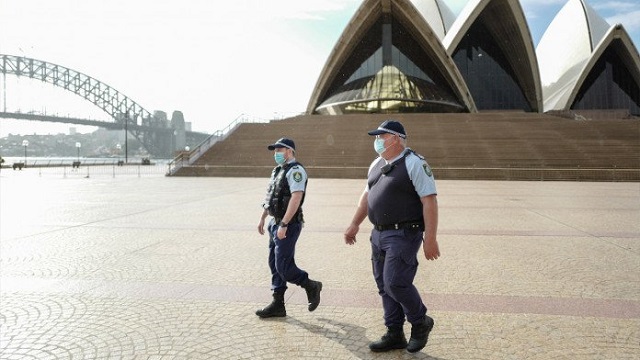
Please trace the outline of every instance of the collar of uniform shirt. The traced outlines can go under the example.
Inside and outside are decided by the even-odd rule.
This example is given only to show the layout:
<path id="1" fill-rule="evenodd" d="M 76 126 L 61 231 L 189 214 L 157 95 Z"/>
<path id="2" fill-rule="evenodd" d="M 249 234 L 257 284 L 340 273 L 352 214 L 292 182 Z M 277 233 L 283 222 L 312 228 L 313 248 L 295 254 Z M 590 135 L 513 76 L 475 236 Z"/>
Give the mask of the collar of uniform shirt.
<path id="1" fill-rule="evenodd" d="M 386 164 L 388 164 L 392 163 L 397 160 L 403 157 L 408 150 L 410 149 L 406 148 L 395 158 L 390 160 L 387 160 L 383 158 L 385 160 Z"/>

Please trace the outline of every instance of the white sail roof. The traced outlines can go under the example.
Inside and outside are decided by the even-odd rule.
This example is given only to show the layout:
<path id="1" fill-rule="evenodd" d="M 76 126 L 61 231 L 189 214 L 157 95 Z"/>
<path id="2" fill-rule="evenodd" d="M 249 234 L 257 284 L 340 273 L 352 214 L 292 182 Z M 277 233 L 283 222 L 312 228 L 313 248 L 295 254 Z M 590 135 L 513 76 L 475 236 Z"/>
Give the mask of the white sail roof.
<path id="1" fill-rule="evenodd" d="M 455 15 L 443 0 L 411 0 L 411 2 L 441 40 L 445 37 L 455 20 Z"/>
<path id="2" fill-rule="evenodd" d="M 568 0 L 564 7 L 560 10 L 543 35 L 536 49 L 540 72 L 540 77 L 543 89 L 544 111 L 566 109 L 571 94 L 588 61 L 590 60 L 595 48 L 601 41 L 610 29 L 610 25 L 601 17 L 583 0 Z"/>

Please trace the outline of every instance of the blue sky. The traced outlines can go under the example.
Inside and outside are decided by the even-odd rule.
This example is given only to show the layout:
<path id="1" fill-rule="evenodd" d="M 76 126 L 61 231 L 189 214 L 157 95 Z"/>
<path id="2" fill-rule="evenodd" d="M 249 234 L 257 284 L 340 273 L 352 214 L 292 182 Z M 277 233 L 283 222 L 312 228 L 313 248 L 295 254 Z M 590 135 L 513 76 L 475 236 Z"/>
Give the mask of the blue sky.
<path id="1" fill-rule="evenodd" d="M 598 14 L 606 20 L 609 24 L 622 23 L 627 31 L 633 39 L 637 48 L 640 41 L 640 0 L 586 0 L 587 4 L 594 8 Z M 536 46 L 546 28 L 560 9 L 566 4 L 566 0 L 521 0 L 520 2 L 525 13 L 532 34 L 533 40 Z M 453 4 L 466 3 L 466 0 L 448 0 Z"/>
<path id="2" fill-rule="evenodd" d="M 0 53 L 31 57 L 65 66 L 94 77 L 122 92 L 149 110 L 162 110 L 170 114 L 180 109 L 195 131 L 213 132 L 226 126 L 241 115 L 263 119 L 287 116 L 305 111 L 313 87 L 332 48 L 361 1 L 357 0 L 237 0 L 226 2 L 198 0 L 0 0 Z M 25 79 L 8 76 L 6 111 L 34 111 L 71 116 L 86 116 L 97 119 L 106 119 L 106 115 L 90 103 L 68 92 Z M 586 0 L 598 13 L 611 23 L 622 22 L 638 47 L 640 43 L 640 0 Z M 535 44 L 566 0 L 520 0 Z M 67 132 L 70 125 L 48 125 L 44 123 L 0 120 L 0 137 L 10 133 L 46 133 Z M 461 10 L 468 0 L 444 0 L 456 14 Z M 0 110 L 4 109 L 3 97 L 0 97 Z"/>

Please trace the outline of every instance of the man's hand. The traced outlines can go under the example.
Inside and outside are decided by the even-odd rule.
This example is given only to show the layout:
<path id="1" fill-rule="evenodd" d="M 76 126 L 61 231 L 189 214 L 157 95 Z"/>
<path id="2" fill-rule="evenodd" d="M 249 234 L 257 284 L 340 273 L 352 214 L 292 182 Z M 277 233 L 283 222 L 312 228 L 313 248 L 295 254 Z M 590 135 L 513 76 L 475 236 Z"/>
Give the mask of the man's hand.
<path id="1" fill-rule="evenodd" d="M 439 258 L 440 254 L 439 248 L 438 244 L 436 240 L 427 240 L 426 238 L 423 242 L 423 249 L 425 257 L 428 260 L 435 260 Z"/>
<path id="2" fill-rule="evenodd" d="M 423 205 L 423 215 L 425 227 L 423 246 L 424 255 L 427 260 L 436 260 L 440 255 L 437 239 L 438 215 L 438 209 L 437 196 L 434 195 L 425 196 L 420 198 Z"/>
<path id="3" fill-rule="evenodd" d="M 366 217 L 367 215 L 367 209 L 368 193 L 365 189 L 361 195 L 359 200 L 357 209 L 351 222 L 349 226 L 345 231 L 344 236 L 345 244 L 352 245 L 356 243 L 356 236 L 359 230 L 359 226 Z"/>
<path id="4" fill-rule="evenodd" d="M 264 235 L 265 231 L 264 230 L 265 219 L 266 218 L 262 217 L 257 227 L 258 231 L 260 235 Z"/>
<path id="5" fill-rule="evenodd" d="M 351 245 L 355 244 L 356 242 L 356 234 L 357 234 L 359 230 L 359 226 L 357 225 L 351 224 L 346 230 L 344 234 L 344 239 L 346 244 Z"/>
<path id="6" fill-rule="evenodd" d="M 277 238 L 280 240 L 282 240 L 286 238 L 286 234 L 288 227 L 286 227 L 278 226 L 277 234 Z"/>

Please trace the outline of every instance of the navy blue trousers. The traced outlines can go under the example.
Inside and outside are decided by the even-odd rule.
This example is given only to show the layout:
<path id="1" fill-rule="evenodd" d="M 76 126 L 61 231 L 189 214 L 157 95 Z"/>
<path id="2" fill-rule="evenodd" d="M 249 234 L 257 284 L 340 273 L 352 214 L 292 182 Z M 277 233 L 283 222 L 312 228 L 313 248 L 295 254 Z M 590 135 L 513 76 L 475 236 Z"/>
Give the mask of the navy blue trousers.
<path id="1" fill-rule="evenodd" d="M 292 223 L 288 225 L 285 239 L 277 239 L 277 233 L 278 227 L 272 218 L 268 226 L 269 234 L 269 265 L 272 276 L 272 283 L 271 288 L 274 292 L 283 293 L 287 290 L 287 282 L 302 286 L 308 279 L 308 273 L 298 268 L 295 262 L 295 247 L 301 232 L 302 227 L 302 223 Z"/>
<path id="2" fill-rule="evenodd" d="M 418 267 L 417 253 L 422 243 L 423 232 L 401 229 L 380 231 L 373 229 L 371 236 L 372 258 L 373 275 L 383 304 L 385 327 L 402 326 L 406 320 L 413 324 L 422 321 L 428 309 L 423 303 L 419 293 L 413 283 Z"/>

